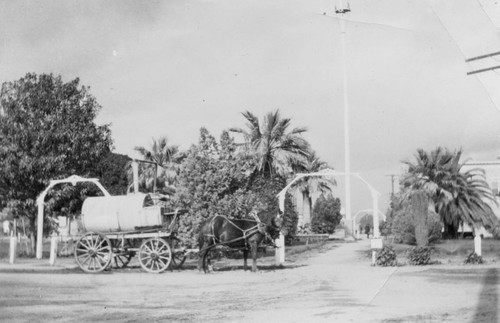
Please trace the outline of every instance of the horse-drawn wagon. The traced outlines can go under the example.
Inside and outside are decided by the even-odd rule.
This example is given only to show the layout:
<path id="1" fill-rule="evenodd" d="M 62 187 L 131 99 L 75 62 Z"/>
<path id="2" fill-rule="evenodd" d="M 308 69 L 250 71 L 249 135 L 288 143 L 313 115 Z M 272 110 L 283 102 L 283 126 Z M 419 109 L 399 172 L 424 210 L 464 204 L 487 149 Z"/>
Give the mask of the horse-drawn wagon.
<path id="1" fill-rule="evenodd" d="M 123 268 L 137 255 L 141 268 L 148 272 L 159 273 L 170 267 L 177 268 L 182 265 L 186 257 L 186 253 L 176 235 L 179 216 L 186 211 L 180 210 L 170 212 L 162 205 L 161 201 L 155 201 L 152 194 L 135 193 L 123 196 L 112 196 L 88 197 L 84 202 L 82 209 L 81 224 L 85 233 L 77 241 L 75 247 L 75 259 L 82 270 L 92 273 L 100 272 L 110 267 Z"/>

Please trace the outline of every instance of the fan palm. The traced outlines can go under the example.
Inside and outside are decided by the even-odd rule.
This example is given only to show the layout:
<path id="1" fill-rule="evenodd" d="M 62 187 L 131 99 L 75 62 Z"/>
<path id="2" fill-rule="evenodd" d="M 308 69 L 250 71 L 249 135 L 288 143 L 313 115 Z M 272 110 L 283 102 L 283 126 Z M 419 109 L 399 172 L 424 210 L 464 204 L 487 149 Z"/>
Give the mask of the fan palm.
<path id="1" fill-rule="evenodd" d="M 434 205 L 436 212 L 441 217 L 446 231 L 456 234 L 460 222 L 465 222 L 471 224 L 482 224 L 486 226 L 493 224 L 496 218 L 488 202 L 495 201 L 492 193 L 485 179 L 483 170 L 477 168 L 462 172 L 461 171 L 463 165 L 460 161 L 462 151 L 453 152 L 439 147 L 429 154 L 420 148 L 416 153 L 415 163 L 405 162 L 408 167 L 408 171 L 401 182 L 408 191 L 423 190 L 428 194 Z"/>
<path id="2" fill-rule="evenodd" d="M 156 176 L 162 178 L 167 186 L 172 186 L 175 184 L 177 172 L 177 166 L 181 159 L 179 152 L 178 146 L 168 144 L 168 138 L 164 136 L 157 139 L 153 138 L 150 148 L 148 148 L 141 146 L 136 146 L 135 149 L 145 160 L 153 162 L 160 166 L 161 170 L 158 172 L 155 167 L 151 167 L 151 165 L 141 167 L 143 168 L 140 176 L 140 181 L 144 183 L 146 187 L 150 187 Z"/>
<path id="3" fill-rule="evenodd" d="M 303 205 L 302 220 L 303 223 L 309 223 L 311 218 L 312 204 L 312 195 L 317 192 L 322 193 L 331 193 L 335 185 L 336 187 L 336 181 L 328 178 L 315 176 L 309 176 L 303 178 L 297 182 L 294 186 L 301 192 Z M 328 168 L 327 163 L 321 160 L 313 150 L 308 157 L 305 163 L 300 171 L 306 173 L 314 173 L 322 170 Z"/>
<path id="4" fill-rule="evenodd" d="M 290 118 L 284 118 L 280 115 L 279 110 L 266 114 L 261 124 L 257 117 L 252 113 L 248 111 L 241 114 L 247 119 L 246 129 L 238 128 L 231 128 L 230 131 L 243 135 L 245 142 L 242 144 L 246 151 L 252 154 L 256 161 L 256 169 L 257 173 L 267 176 L 275 174 L 286 176 L 291 174 L 296 168 L 306 164 L 306 160 L 309 154 L 309 144 L 301 135 L 308 130 L 305 128 L 294 128 L 289 131 L 291 120 Z"/>

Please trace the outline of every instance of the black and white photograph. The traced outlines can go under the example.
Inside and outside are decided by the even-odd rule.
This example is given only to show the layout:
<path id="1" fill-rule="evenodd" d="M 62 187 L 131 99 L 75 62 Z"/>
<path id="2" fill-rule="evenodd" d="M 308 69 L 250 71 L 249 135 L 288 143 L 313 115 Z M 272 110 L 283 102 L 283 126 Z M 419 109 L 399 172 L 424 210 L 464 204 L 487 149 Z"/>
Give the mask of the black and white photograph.
<path id="1" fill-rule="evenodd" d="M 496 0 L 306 0 L 0 0 L 0 322 L 102 322 L 313 323 L 500 322 L 500 2 Z"/>

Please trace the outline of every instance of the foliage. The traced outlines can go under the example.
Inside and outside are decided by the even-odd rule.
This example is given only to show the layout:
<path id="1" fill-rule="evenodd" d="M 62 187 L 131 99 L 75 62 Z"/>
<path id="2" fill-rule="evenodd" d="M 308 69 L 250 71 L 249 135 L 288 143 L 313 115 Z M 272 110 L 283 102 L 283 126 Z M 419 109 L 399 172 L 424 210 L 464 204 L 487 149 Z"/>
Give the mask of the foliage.
<path id="1" fill-rule="evenodd" d="M 80 86 L 78 78 L 66 83 L 59 76 L 29 74 L 16 81 L 3 83 L 0 95 L 0 200 L 7 201 L 16 208 L 15 213 L 17 217 L 25 216 L 32 222 L 30 227 L 34 228 L 34 221 L 36 213 L 35 200 L 50 180 L 65 177 L 74 174 L 85 176 L 94 172 L 101 158 L 110 152 L 112 143 L 109 125 L 98 126 L 94 122 L 100 107 L 96 100 L 90 93 L 88 87 Z"/>
<path id="2" fill-rule="evenodd" d="M 464 164 L 460 162 L 462 151 L 452 152 L 446 149 L 439 147 L 429 153 L 419 148 L 415 157 L 415 162 L 404 162 L 408 167 L 408 171 L 403 177 L 401 183 L 404 192 L 410 192 L 416 190 L 422 190 L 426 192 L 431 200 L 436 212 L 440 217 L 445 226 L 445 232 L 450 232 L 452 236 L 456 236 L 458 225 L 461 221 L 468 223 L 479 222 L 485 226 L 490 226 L 497 220 L 487 201 L 494 202 L 494 198 L 484 176 L 484 171 L 476 168 L 463 172 L 461 170 Z"/>
<path id="3" fill-rule="evenodd" d="M 392 247 L 388 246 L 384 246 L 382 250 L 380 250 L 377 254 L 376 261 L 376 265 L 381 266 L 387 267 L 388 266 L 397 266 L 397 257 L 396 253 Z"/>
<path id="4" fill-rule="evenodd" d="M 466 264 L 483 264 L 484 262 L 483 258 L 474 252 L 473 252 L 469 254 L 464 262 Z"/>
<path id="5" fill-rule="evenodd" d="M 317 200 L 314 206 L 311 222 L 311 228 L 314 233 L 326 233 L 330 234 L 334 233 L 336 227 L 340 222 L 342 218 L 340 211 L 341 207 L 341 203 L 339 198 L 334 198 L 331 194 L 326 197 L 322 194 Z"/>
<path id="6" fill-rule="evenodd" d="M 312 200 L 311 195 L 317 192 L 324 194 L 331 193 L 336 185 L 336 181 L 334 179 L 323 176 L 307 176 L 298 180 L 292 187 L 301 191 L 304 210 L 304 214 L 312 215 Z M 303 173 L 311 173 L 320 172 L 330 167 L 317 156 L 315 152 L 311 150 L 308 157 L 307 157 L 304 165 L 296 166 L 296 171 Z"/>
<path id="7" fill-rule="evenodd" d="M 129 164 L 131 159 L 129 156 L 115 153 L 109 153 L 100 161 L 97 167 L 97 175 L 99 178 L 101 183 L 111 195 L 126 195 L 129 183 L 128 175 Z"/>
<path id="8" fill-rule="evenodd" d="M 157 166 L 150 164 L 139 163 L 139 191 L 152 192 L 155 180 L 156 178 L 156 190 L 163 194 L 173 194 L 175 191 L 175 186 L 177 183 L 177 174 L 179 170 L 179 165 L 184 156 L 179 151 L 178 146 L 174 145 L 169 145 L 168 138 L 164 136 L 157 139 L 153 139 L 150 148 L 146 148 L 142 146 L 135 147 L 135 150 L 140 153 L 145 160 L 153 162 L 157 164 Z M 131 178 L 131 169 L 129 172 Z"/>
<path id="9" fill-rule="evenodd" d="M 205 219 L 217 214 L 237 218 L 245 217 L 253 211 L 278 214 L 278 202 L 275 195 L 286 185 L 285 180 L 279 176 L 268 177 L 258 176 L 253 176 L 251 169 L 253 169 L 253 159 L 247 155 L 236 152 L 236 145 L 227 132 L 223 133 L 219 143 L 204 127 L 200 131 L 199 143 L 189 149 L 182 163 L 178 177 L 178 188 L 172 202 L 174 206 L 187 209 L 190 213 L 181 218 L 180 225 L 180 234 L 185 242 L 193 247 L 196 243 L 196 235 L 200 225 Z M 295 234 L 296 229 L 297 215 L 291 206 L 291 202 L 288 197 L 286 201 L 284 222 L 290 236 Z"/>
<path id="10" fill-rule="evenodd" d="M 304 165 L 309 154 L 309 143 L 302 137 L 302 133 L 306 132 L 306 128 L 293 128 L 290 132 L 291 118 L 284 118 L 280 115 L 279 110 L 266 114 L 261 124 L 255 115 L 248 111 L 244 112 L 243 115 L 248 122 L 247 129 L 239 128 L 231 128 L 230 131 L 244 135 L 244 140 L 243 147 L 245 152 L 255 159 L 253 171 L 265 176 L 268 176 L 276 174 L 280 176 L 287 176 L 291 174 L 296 170 Z"/>
<path id="11" fill-rule="evenodd" d="M 393 220 L 391 229 L 395 242 L 413 245 L 417 243 L 416 234 L 416 224 L 417 220 L 423 220 L 423 224 L 425 225 L 427 234 L 427 239 L 423 238 L 429 243 L 433 243 L 441 239 L 442 224 L 439 217 L 434 212 L 430 212 L 425 215 L 415 215 L 408 203 L 407 203 L 404 208 L 396 212 Z"/>
<path id="12" fill-rule="evenodd" d="M 423 246 L 421 247 L 414 247 L 408 250 L 407 257 L 411 265 L 417 265 L 417 266 L 430 264 L 431 260 L 431 248 Z"/>
<path id="13" fill-rule="evenodd" d="M 308 234 L 312 233 L 311 227 L 310 223 L 306 223 L 304 224 L 299 226 L 297 230 L 297 233 L 300 234 Z"/>

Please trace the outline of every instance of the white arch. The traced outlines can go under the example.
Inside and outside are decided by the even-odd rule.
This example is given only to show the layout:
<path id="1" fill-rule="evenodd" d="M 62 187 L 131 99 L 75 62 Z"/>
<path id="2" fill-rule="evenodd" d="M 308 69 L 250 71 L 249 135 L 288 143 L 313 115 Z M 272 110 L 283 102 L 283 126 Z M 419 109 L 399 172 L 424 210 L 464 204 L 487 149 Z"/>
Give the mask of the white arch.
<path id="1" fill-rule="evenodd" d="M 91 182 L 98 186 L 104 195 L 105 196 L 110 196 L 109 192 L 104 188 L 96 178 L 85 178 L 75 175 L 73 175 L 67 178 L 58 180 L 51 180 L 49 184 L 45 190 L 38 196 L 37 201 L 38 212 L 37 217 L 37 235 L 36 256 L 37 260 L 42 258 L 43 229 L 44 211 L 44 200 L 46 195 L 51 188 L 58 184 L 65 183 L 71 183 L 74 185 L 79 182 Z"/>
<path id="2" fill-rule="evenodd" d="M 366 214 L 373 214 L 373 209 L 365 209 L 359 211 L 354 215 L 353 220 L 355 224 L 358 223 L 359 223 L 357 218 L 359 215 Z M 382 211 L 378 210 L 377 209 L 378 216 L 379 214 L 384 221 L 386 220 L 386 216 Z"/>
<path id="3" fill-rule="evenodd" d="M 331 169 L 326 169 L 319 172 L 311 173 L 307 173 L 297 174 L 296 176 L 277 196 L 279 199 L 279 207 L 280 211 L 284 212 L 284 206 L 285 196 L 288 189 L 295 183 L 299 180 L 305 177 L 318 176 L 346 176 L 351 175 L 356 177 L 364 183 L 368 188 L 371 191 L 373 204 L 373 209 L 378 210 L 378 198 L 381 194 L 369 183 L 358 173 L 352 173 L 338 172 Z M 374 237 L 377 239 L 380 235 L 378 228 L 378 213 L 373 217 L 374 225 Z M 346 220 L 352 220 L 352 218 L 348 219 L 346 214 Z M 353 223 L 350 223 L 351 227 L 353 226 Z"/>
<path id="4" fill-rule="evenodd" d="M 279 199 L 279 208 L 282 213 L 284 210 L 284 206 L 286 193 L 289 188 L 295 183 L 299 180 L 306 177 L 317 176 L 327 177 L 328 176 L 354 176 L 363 182 L 368 188 L 372 194 L 373 210 L 379 210 L 378 205 L 378 199 L 381 194 L 369 183 L 358 173 L 354 173 L 338 172 L 331 169 L 326 169 L 319 172 L 311 173 L 307 173 L 297 174 L 295 178 L 278 193 L 277 196 Z M 380 236 L 379 225 L 378 212 L 375 212 L 373 218 L 374 235 L 373 236 L 374 239 L 379 240 Z M 279 242 L 279 248 L 276 249 L 276 262 L 280 263 L 284 262 L 284 243 Z M 349 220 L 346 213 L 346 220 L 351 221 L 350 225 L 353 229 L 352 216 Z M 377 248 L 381 248 L 378 243 L 372 245 L 373 249 Z M 280 241 L 283 240 L 284 242 L 284 238 L 280 234 Z M 378 245 L 375 248 L 374 245 Z M 374 260 L 374 254 L 373 256 L 373 262 Z M 374 242 L 372 239 L 372 243 Z"/>

